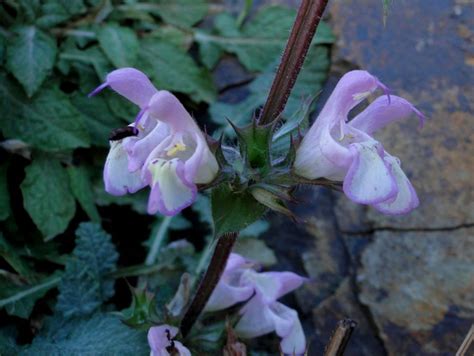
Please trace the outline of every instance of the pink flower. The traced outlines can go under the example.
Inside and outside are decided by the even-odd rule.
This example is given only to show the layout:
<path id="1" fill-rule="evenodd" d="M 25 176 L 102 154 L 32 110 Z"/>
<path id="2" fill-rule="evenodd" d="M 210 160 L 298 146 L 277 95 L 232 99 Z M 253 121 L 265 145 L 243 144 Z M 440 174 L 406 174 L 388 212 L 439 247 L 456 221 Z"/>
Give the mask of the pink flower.
<path id="1" fill-rule="evenodd" d="M 167 325 L 161 325 L 159 326 L 151 327 L 148 332 L 148 340 L 151 351 L 149 356 L 168 356 L 172 355 L 187 356 L 191 356 L 190 351 L 180 342 L 172 340 L 178 334 L 178 328 Z"/>
<path id="2" fill-rule="evenodd" d="M 227 308 L 240 302 L 248 301 L 240 311 L 241 318 L 235 326 L 235 330 L 239 336 L 246 338 L 258 337 L 274 331 L 282 338 L 280 346 L 283 353 L 291 355 L 299 355 L 304 354 L 306 347 L 306 342 L 304 333 L 296 311 L 278 302 L 277 299 L 301 286 L 306 279 L 291 272 L 267 272 L 259 273 L 252 269 L 253 265 L 245 260 L 241 255 L 231 254 L 228 261 L 223 275 L 206 306 L 205 311 L 215 311 Z"/>
<path id="3" fill-rule="evenodd" d="M 89 95 L 94 95 L 108 86 L 140 107 L 140 111 L 131 127 L 132 136 L 116 141 L 111 141 L 111 149 L 107 158 L 104 170 L 104 181 L 106 191 L 114 195 L 121 195 L 138 191 L 147 185 L 151 186 L 151 191 L 148 204 L 148 212 L 152 214 L 159 212 L 165 215 L 175 215 L 194 202 L 197 192 L 196 184 L 210 183 L 216 176 L 218 169 L 217 161 L 211 152 L 201 131 L 193 119 L 176 97 L 168 91 L 158 91 L 143 73 L 133 68 L 124 68 L 111 72 L 107 77 L 106 81 Z"/>
<path id="4" fill-rule="evenodd" d="M 317 119 L 306 135 L 297 151 L 294 167 L 295 173 L 308 179 L 325 178 L 333 180 L 343 180 L 343 190 L 350 199 L 361 204 L 369 204 L 384 213 L 394 215 L 407 213 L 418 206 L 419 200 L 413 187 L 400 166 L 400 161 L 384 150 L 382 145 L 370 135 L 392 122 L 407 118 L 413 113 L 417 114 L 423 123 L 424 116 L 411 104 L 401 97 L 385 95 L 379 97 L 351 121 L 347 123 L 349 112 L 378 88 L 387 89 L 373 76 L 366 71 L 356 70 L 348 73 L 341 78 Z"/>

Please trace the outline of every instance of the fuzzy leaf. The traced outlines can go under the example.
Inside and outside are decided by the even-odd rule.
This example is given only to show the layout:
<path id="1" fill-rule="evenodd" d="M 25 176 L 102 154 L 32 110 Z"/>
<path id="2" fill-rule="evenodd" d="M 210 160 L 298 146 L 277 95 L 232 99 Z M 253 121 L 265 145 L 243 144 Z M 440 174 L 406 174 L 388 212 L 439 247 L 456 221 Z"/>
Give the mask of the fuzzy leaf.
<path id="1" fill-rule="evenodd" d="M 21 186 L 25 208 L 46 240 L 52 239 L 57 235 L 65 231 L 75 212 L 75 202 L 69 186 L 69 181 L 67 173 L 59 162 L 45 155 L 39 155 L 26 169 L 26 177 Z"/>
<path id="2" fill-rule="evenodd" d="M 150 9 L 153 13 L 157 13 L 166 22 L 174 25 L 183 26 L 191 26 L 204 18 L 208 10 L 208 5 L 206 0 L 175 0 L 171 1 L 167 0 L 157 0 L 155 6 Z"/>
<path id="3" fill-rule="evenodd" d="M 12 43 L 9 44 L 7 51 L 7 67 L 22 85 L 29 97 L 33 95 L 43 82 L 54 65 L 57 49 L 55 40 L 45 33 L 33 26 L 24 26 L 17 28 L 15 32 L 17 36 Z"/>
<path id="4" fill-rule="evenodd" d="M 107 276 L 108 273 L 115 271 L 118 254 L 115 247 L 111 241 L 111 237 L 101 229 L 100 225 L 92 223 L 82 223 L 76 231 L 76 246 L 73 252 L 73 258 L 66 265 L 66 271 L 59 287 L 59 294 L 56 310 L 61 313 L 66 317 L 72 317 L 88 315 L 94 311 L 105 301 L 114 295 L 114 281 Z"/>
<path id="5" fill-rule="evenodd" d="M 20 139 L 34 147 L 46 151 L 55 151 L 80 147 L 88 147 L 90 139 L 84 123 L 84 118 L 71 104 L 68 97 L 57 88 L 48 88 L 43 90 L 33 99 L 27 99 L 15 83 L 0 75 L 0 121 L 5 137 Z"/>
<path id="6" fill-rule="evenodd" d="M 99 313 L 87 318 L 71 320 L 65 320 L 58 316 L 47 322 L 46 329 L 33 340 L 32 344 L 23 350 L 22 355 L 40 355 L 57 356 L 66 355 L 71 356 L 94 355 L 145 355 L 149 354 L 149 348 L 145 332 L 132 329 L 123 324 L 118 317 L 112 315 Z"/>
<path id="7" fill-rule="evenodd" d="M 36 22 L 38 26 L 45 27 L 51 27 L 67 20 L 73 16 L 84 13 L 86 11 L 86 7 L 83 0 L 46 0 L 41 6 L 42 16 L 38 18 Z"/>
<path id="8" fill-rule="evenodd" d="M 242 64 L 250 71 L 262 71 L 280 55 L 288 39 L 288 35 L 295 18 L 295 10 L 271 5 L 262 9 L 256 14 L 253 20 L 245 24 L 242 29 L 238 29 L 237 20 L 227 14 L 217 15 L 214 21 L 214 30 L 211 34 L 200 30 L 196 35 L 196 40 L 200 46 L 200 54 L 203 61 L 211 69 L 220 55 L 219 50 L 236 54 Z M 332 43 L 334 39 L 328 26 L 322 22 L 312 44 L 322 44 Z"/>
<path id="9" fill-rule="evenodd" d="M 209 73 L 206 69 L 198 67 L 194 61 L 184 50 L 169 43 L 156 41 L 152 39 L 146 39 L 141 44 L 141 50 L 139 63 L 143 70 L 152 77 L 154 83 L 157 88 L 188 94 L 196 101 L 200 101 L 211 102 L 215 99 L 216 91 Z"/>
<path id="10" fill-rule="evenodd" d="M 139 49 L 139 43 L 135 32 L 128 28 L 120 26 L 116 24 L 110 24 L 102 27 L 98 32 L 98 38 L 100 46 L 114 66 L 119 68 L 122 67 L 133 67 L 136 61 Z"/>
<path id="11" fill-rule="evenodd" d="M 211 200 L 212 212 L 214 224 L 214 232 L 215 236 L 220 236 L 227 232 L 239 232 L 260 218 L 267 210 L 264 206 L 259 203 L 246 191 L 239 193 L 233 192 L 227 184 L 222 184 L 212 190 Z"/>
<path id="12" fill-rule="evenodd" d="M 87 214 L 90 219 L 95 222 L 100 222 L 100 217 L 97 209 L 95 205 L 95 198 L 93 194 L 92 185 L 86 169 L 84 166 L 72 166 L 67 168 L 67 171 L 69 175 L 71 189 L 73 194 L 78 201 L 82 208 Z"/>
<path id="13" fill-rule="evenodd" d="M 0 308 L 6 307 L 5 308 L 8 314 L 17 316 L 25 319 L 29 317 L 37 300 L 45 295 L 47 292 L 58 284 L 61 278 L 59 274 L 56 273 L 34 284 L 28 285 L 17 286 L 10 282 L 8 282 L 2 277 L 0 280 Z"/>

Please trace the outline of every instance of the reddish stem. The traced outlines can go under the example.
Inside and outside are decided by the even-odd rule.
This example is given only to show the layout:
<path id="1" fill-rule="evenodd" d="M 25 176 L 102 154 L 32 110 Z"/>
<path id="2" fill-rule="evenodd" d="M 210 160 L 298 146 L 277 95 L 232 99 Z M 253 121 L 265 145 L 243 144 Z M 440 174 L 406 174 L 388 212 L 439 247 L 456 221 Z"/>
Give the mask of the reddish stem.
<path id="1" fill-rule="evenodd" d="M 300 7 L 283 55 L 266 102 L 258 122 L 262 125 L 273 122 L 280 114 L 284 109 L 289 96 L 298 76 L 315 33 L 323 13 L 329 0 L 302 0 Z"/>

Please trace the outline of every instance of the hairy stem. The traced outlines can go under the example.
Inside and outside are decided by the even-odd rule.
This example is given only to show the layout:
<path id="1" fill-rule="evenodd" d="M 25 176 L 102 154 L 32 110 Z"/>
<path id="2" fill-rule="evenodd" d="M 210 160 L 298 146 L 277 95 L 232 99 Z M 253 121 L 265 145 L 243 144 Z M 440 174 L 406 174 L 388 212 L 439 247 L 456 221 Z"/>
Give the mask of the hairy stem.
<path id="1" fill-rule="evenodd" d="M 221 276 L 225 268 L 227 260 L 235 243 L 238 233 L 226 233 L 218 239 L 208 267 L 189 306 L 184 315 L 181 321 L 180 330 L 183 336 L 186 337 L 199 316 L 207 303 Z"/>
<path id="2" fill-rule="evenodd" d="M 284 110 L 286 103 L 300 71 L 322 15 L 329 0 L 302 0 L 300 7 L 283 55 L 266 102 L 258 122 L 262 125 L 273 122 L 280 114 Z"/>

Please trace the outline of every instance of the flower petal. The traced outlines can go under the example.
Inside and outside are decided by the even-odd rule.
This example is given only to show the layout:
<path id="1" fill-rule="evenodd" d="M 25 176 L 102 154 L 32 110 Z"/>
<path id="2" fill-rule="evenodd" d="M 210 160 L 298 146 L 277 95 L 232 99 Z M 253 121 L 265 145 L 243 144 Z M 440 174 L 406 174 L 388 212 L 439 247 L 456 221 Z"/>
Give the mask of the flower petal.
<path id="1" fill-rule="evenodd" d="M 118 93 L 142 108 L 146 107 L 154 94 L 156 94 L 158 91 L 153 85 L 145 74 L 138 70 L 133 68 L 122 68 L 112 72 L 107 75 L 105 83 L 100 86 L 89 95 L 91 96 L 96 94 L 101 90 L 108 86 Z"/>
<path id="2" fill-rule="evenodd" d="M 374 205 L 376 209 L 385 214 L 394 215 L 398 215 L 405 214 L 416 208 L 419 204 L 419 200 L 413 187 L 409 180 L 401 168 L 398 160 L 394 157 L 387 155 L 384 159 L 389 165 L 398 187 L 398 194 L 393 198 Z"/>
<path id="3" fill-rule="evenodd" d="M 222 281 L 217 285 L 208 301 L 204 310 L 207 312 L 222 310 L 241 302 L 248 300 L 252 295 L 254 291 L 251 286 L 233 286 L 226 282 Z"/>
<path id="4" fill-rule="evenodd" d="M 243 315 L 235 327 L 236 334 L 244 338 L 251 338 L 261 336 L 269 333 L 275 330 L 274 314 L 266 303 L 257 295 L 256 294 L 239 312 Z"/>
<path id="5" fill-rule="evenodd" d="M 391 95 L 391 103 L 386 96 L 380 96 L 352 120 L 349 123 L 349 125 L 368 134 L 371 134 L 384 127 L 392 122 L 402 120 L 409 117 L 413 112 L 419 116 L 421 125 L 423 123 L 424 117 L 413 105 L 406 100 L 400 97 Z"/>
<path id="6" fill-rule="evenodd" d="M 262 298 L 265 302 L 270 303 L 275 301 L 284 295 L 296 289 L 302 285 L 305 280 L 303 277 L 291 272 L 268 272 L 258 273 L 252 270 L 247 270 L 242 276 L 242 283 L 254 286 L 255 290 Z"/>
<path id="7" fill-rule="evenodd" d="M 104 169 L 103 176 L 106 191 L 110 194 L 120 196 L 129 193 L 134 193 L 144 187 L 147 183 L 142 180 L 140 171 L 130 172 L 127 167 L 128 165 L 128 159 L 127 154 L 123 146 L 121 141 L 111 142 L 111 147 L 107 157 Z"/>
<path id="8" fill-rule="evenodd" d="M 152 351 L 159 352 L 166 349 L 170 344 L 170 342 L 168 338 L 167 331 L 169 332 L 171 338 L 175 337 L 178 332 L 178 328 L 167 325 L 161 325 L 159 326 L 155 326 L 150 328 L 147 335 L 149 345 Z"/>
<path id="9" fill-rule="evenodd" d="M 185 163 L 185 176 L 188 181 L 198 184 L 205 184 L 211 182 L 215 177 L 219 168 L 216 160 L 214 156 L 210 151 L 204 138 L 200 132 L 196 132 L 194 136 L 196 143 L 196 147 L 193 154 Z"/>
<path id="10" fill-rule="evenodd" d="M 181 131 L 200 132 L 198 126 L 179 100 L 171 93 L 165 90 L 161 90 L 152 97 L 149 103 L 149 112 L 153 117 L 170 125 L 173 130 L 177 132 Z"/>
<path id="11" fill-rule="evenodd" d="M 128 154 L 128 167 L 129 171 L 134 171 L 142 168 L 148 157 L 155 147 L 162 143 L 169 134 L 169 129 L 167 124 L 159 122 L 150 133 L 142 138 L 132 137 L 124 139 L 124 143 L 123 144 Z"/>
<path id="12" fill-rule="evenodd" d="M 196 198 L 197 190 L 195 185 L 187 181 L 184 176 L 184 170 L 183 163 L 177 159 L 168 160 L 160 159 L 154 159 L 146 169 L 151 173 L 151 184 L 152 188 L 150 193 L 148 205 L 148 214 L 154 214 L 159 211 L 162 215 L 172 216 L 177 214 L 185 208 L 191 205 Z"/>
<path id="13" fill-rule="evenodd" d="M 278 304 L 279 312 L 286 314 L 288 318 L 292 318 L 292 325 L 290 331 L 285 335 L 279 335 L 282 339 L 280 345 L 282 352 L 286 355 L 304 355 L 306 350 L 306 338 L 300 321 L 297 313 L 293 310 L 280 303 L 276 303 Z"/>
<path id="14" fill-rule="evenodd" d="M 382 202 L 395 196 L 398 191 L 394 177 L 382 158 L 380 153 L 381 147 L 379 143 L 375 142 L 365 142 L 363 143 L 354 143 L 350 145 L 350 149 L 354 156 L 353 161 L 344 180 L 343 189 L 346 195 L 353 201 L 364 204 L 374 204 Z"/>
<path id="15" fill-rule="evenodd" d="M 174 340 L 174 345 L 177 350 L 179 354 L 179 356 L 191 356 L 190 350 L 186 348 L 181 342 L 175 341 Z"/>

